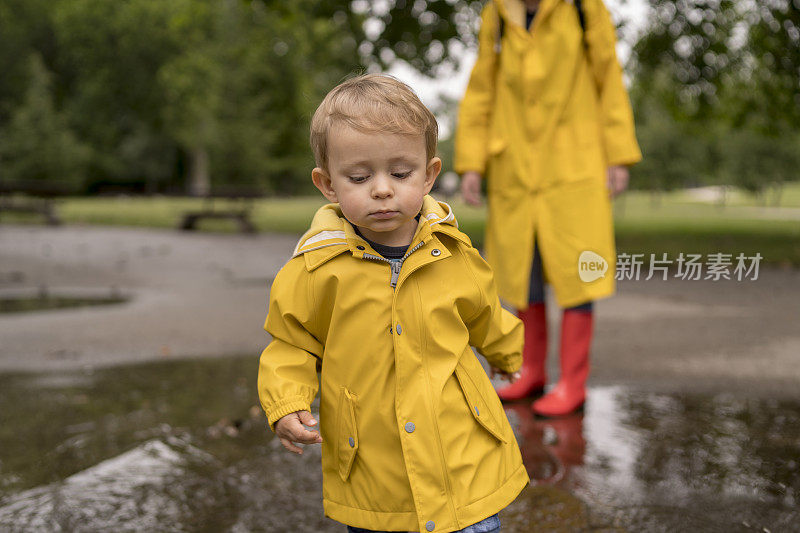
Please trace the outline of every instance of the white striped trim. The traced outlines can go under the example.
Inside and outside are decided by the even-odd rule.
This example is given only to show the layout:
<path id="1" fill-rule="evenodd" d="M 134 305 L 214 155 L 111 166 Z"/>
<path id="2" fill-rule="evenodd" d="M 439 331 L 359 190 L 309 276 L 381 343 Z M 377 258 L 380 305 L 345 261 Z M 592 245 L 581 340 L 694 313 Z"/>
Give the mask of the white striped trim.
<path id="1" fill-rule="evenodd" d="M 443 202 L 439 202 L 447 206 L 448 210 L 448 214 L 444 218 L 440 218 L 436 213 L 431 213 L 425 216 L 429 220 L 431 225 L 450 221 L 455 218 L 452 209 L 449 204 Z"/>
<path id="2" fill-rule="evenodd" d="M 333 245 L 344 244 L 346 243 L 345 236 L 345 232 L 341 230 L 326 230 L 318 233 L 304 241 L 301 239 L 298 243 L 293 253 L 293 257 L 306 252 Z M 306 247 L 322 241 L 327 241 L 329 240 L 336 240 L 337 242 L 323 244 L 309 248 Z"/>

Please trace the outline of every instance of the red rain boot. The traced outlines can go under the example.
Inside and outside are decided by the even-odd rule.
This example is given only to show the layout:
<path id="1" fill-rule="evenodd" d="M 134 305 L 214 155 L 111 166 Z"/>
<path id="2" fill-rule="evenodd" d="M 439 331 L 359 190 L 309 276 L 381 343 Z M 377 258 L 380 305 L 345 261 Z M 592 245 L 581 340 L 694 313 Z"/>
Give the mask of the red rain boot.
<path id="1" fill-rule="evenodd" d="M 525 310 L 517 310 L 518 317 L 522 320 L 524 327 L 524 336 L 523 359 L 520 379 L 498 390 L 497 393 L 501 400 L 506 401 L 518 400 L 542 392 L 546 379 L 545 363 L 547 352 L 547 331 L 545 303 L 533 303 Z"/>
<path id="2" fill-rule="evenodd" d="M 532 404 L 532 409 L 535 414 L 548 417 L 557 417 L 566 415 L 582 408 L 585 400 L 585 385 L 589 371 L 589 352 L 592 336 L 593 313 L 582 310 L 565 310 L 562 317 L 561 332 L 560 358 L 561 376 L 556 386 L 543 397 Z"/>

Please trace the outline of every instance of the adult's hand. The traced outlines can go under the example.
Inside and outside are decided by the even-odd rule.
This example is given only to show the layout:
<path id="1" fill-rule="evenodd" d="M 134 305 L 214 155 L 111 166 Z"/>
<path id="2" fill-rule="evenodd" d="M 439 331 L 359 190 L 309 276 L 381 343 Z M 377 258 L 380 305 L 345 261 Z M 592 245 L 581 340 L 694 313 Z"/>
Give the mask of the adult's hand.
<path id="1" fill-rule="evenodd" d="M 621 165 L 617 166 L 610 166 L 607 170 L 607 184 L 610 196 L 613 198 L 627 189 L 629 182 L 629 171 L 627 166 Z"/>
<path id="2" fill-rule="evenodd" d="M 469 205 L 475 206 L 479 206 L 482 204 L 481 193 L 481 185 L 482 177 L 480 173 L 476 171 L 466 171 L 461 178 L 461 191 L 463 200 Z"/>

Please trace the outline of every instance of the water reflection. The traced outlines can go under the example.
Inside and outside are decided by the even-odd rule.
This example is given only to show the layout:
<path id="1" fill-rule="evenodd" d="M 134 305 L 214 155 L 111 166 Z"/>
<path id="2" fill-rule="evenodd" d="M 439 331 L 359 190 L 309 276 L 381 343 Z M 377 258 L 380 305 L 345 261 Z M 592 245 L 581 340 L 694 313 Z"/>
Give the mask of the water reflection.
<path id="1" fill-rule="evenodd" d="M 310 447 L 302 457 L 287 454 L 266 429 L 255 391 L 256 357 L 158 363 L 76 373 L 0 375 L 0 531 L 60 530 L 341 531 L 342 527 L 322 516 L 319 447 Z M 528 402 L 505 406 L 533 483 L 502 515 L 505 532 L 600 530 L 662 531 L 701 530 L 705 531 L 798 530 L 798 491 L 800 487 L 800 404 L 789 401 L 746 399 L 739 395 L 657 394 L 612 387 L 590 389 L 586 413 L 552 421 L 533 418 Z"/>
<path id="2" fill-rule="evenodd" d="M 506 413 L 518 439 L 528 473 L 533 485 L 555 485 L 568 489 L 572 488 L 580 478 L 576 468 L 583 465 L 586 448 L 586 441 L 583 434 L 583 423 L 584 415 L 580 413 L 557 419 L 542 419 L 534 416 L 528 403 L 516 403 L 505 406 Z"/>
<path id="3" fill-rule="evenodd" d="M 800 409 L 796 402 L 748 399 L 735 395 L 678 395 L 656 394 L 614 387 L 592 388 L 586 413 L 560 419 L 535 419 L 528 403 L 509 404 L 504 408 L 515 430 L 533 486 L 560 488 L 587 504 L 585 521 L 589 529 L 620 526 L 635 530 L 679 530 L 730 531 L 743 530 L 800 531 L 798 505 L 800 445 Z"/>

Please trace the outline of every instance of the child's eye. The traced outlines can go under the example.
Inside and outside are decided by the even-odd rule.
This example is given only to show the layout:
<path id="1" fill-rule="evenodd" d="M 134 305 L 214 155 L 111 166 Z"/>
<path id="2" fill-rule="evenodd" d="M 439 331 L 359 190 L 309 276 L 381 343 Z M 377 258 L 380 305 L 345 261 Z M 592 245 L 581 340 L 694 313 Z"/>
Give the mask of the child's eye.
<path id="1" fill-rule="evenodd" d="M 368 176 L 348 176 L 351 182 L 356 183 L 361 183 L 365 181 L 370 177 Z"/>
<path id="2" fill-rule="evenodd" d="M 408 172 L 404 172 L 392 173 L 392 177 L 393 176 L 400 179 L 408 177 L 411 173 L 411 171 L 406 171 Z"/>

